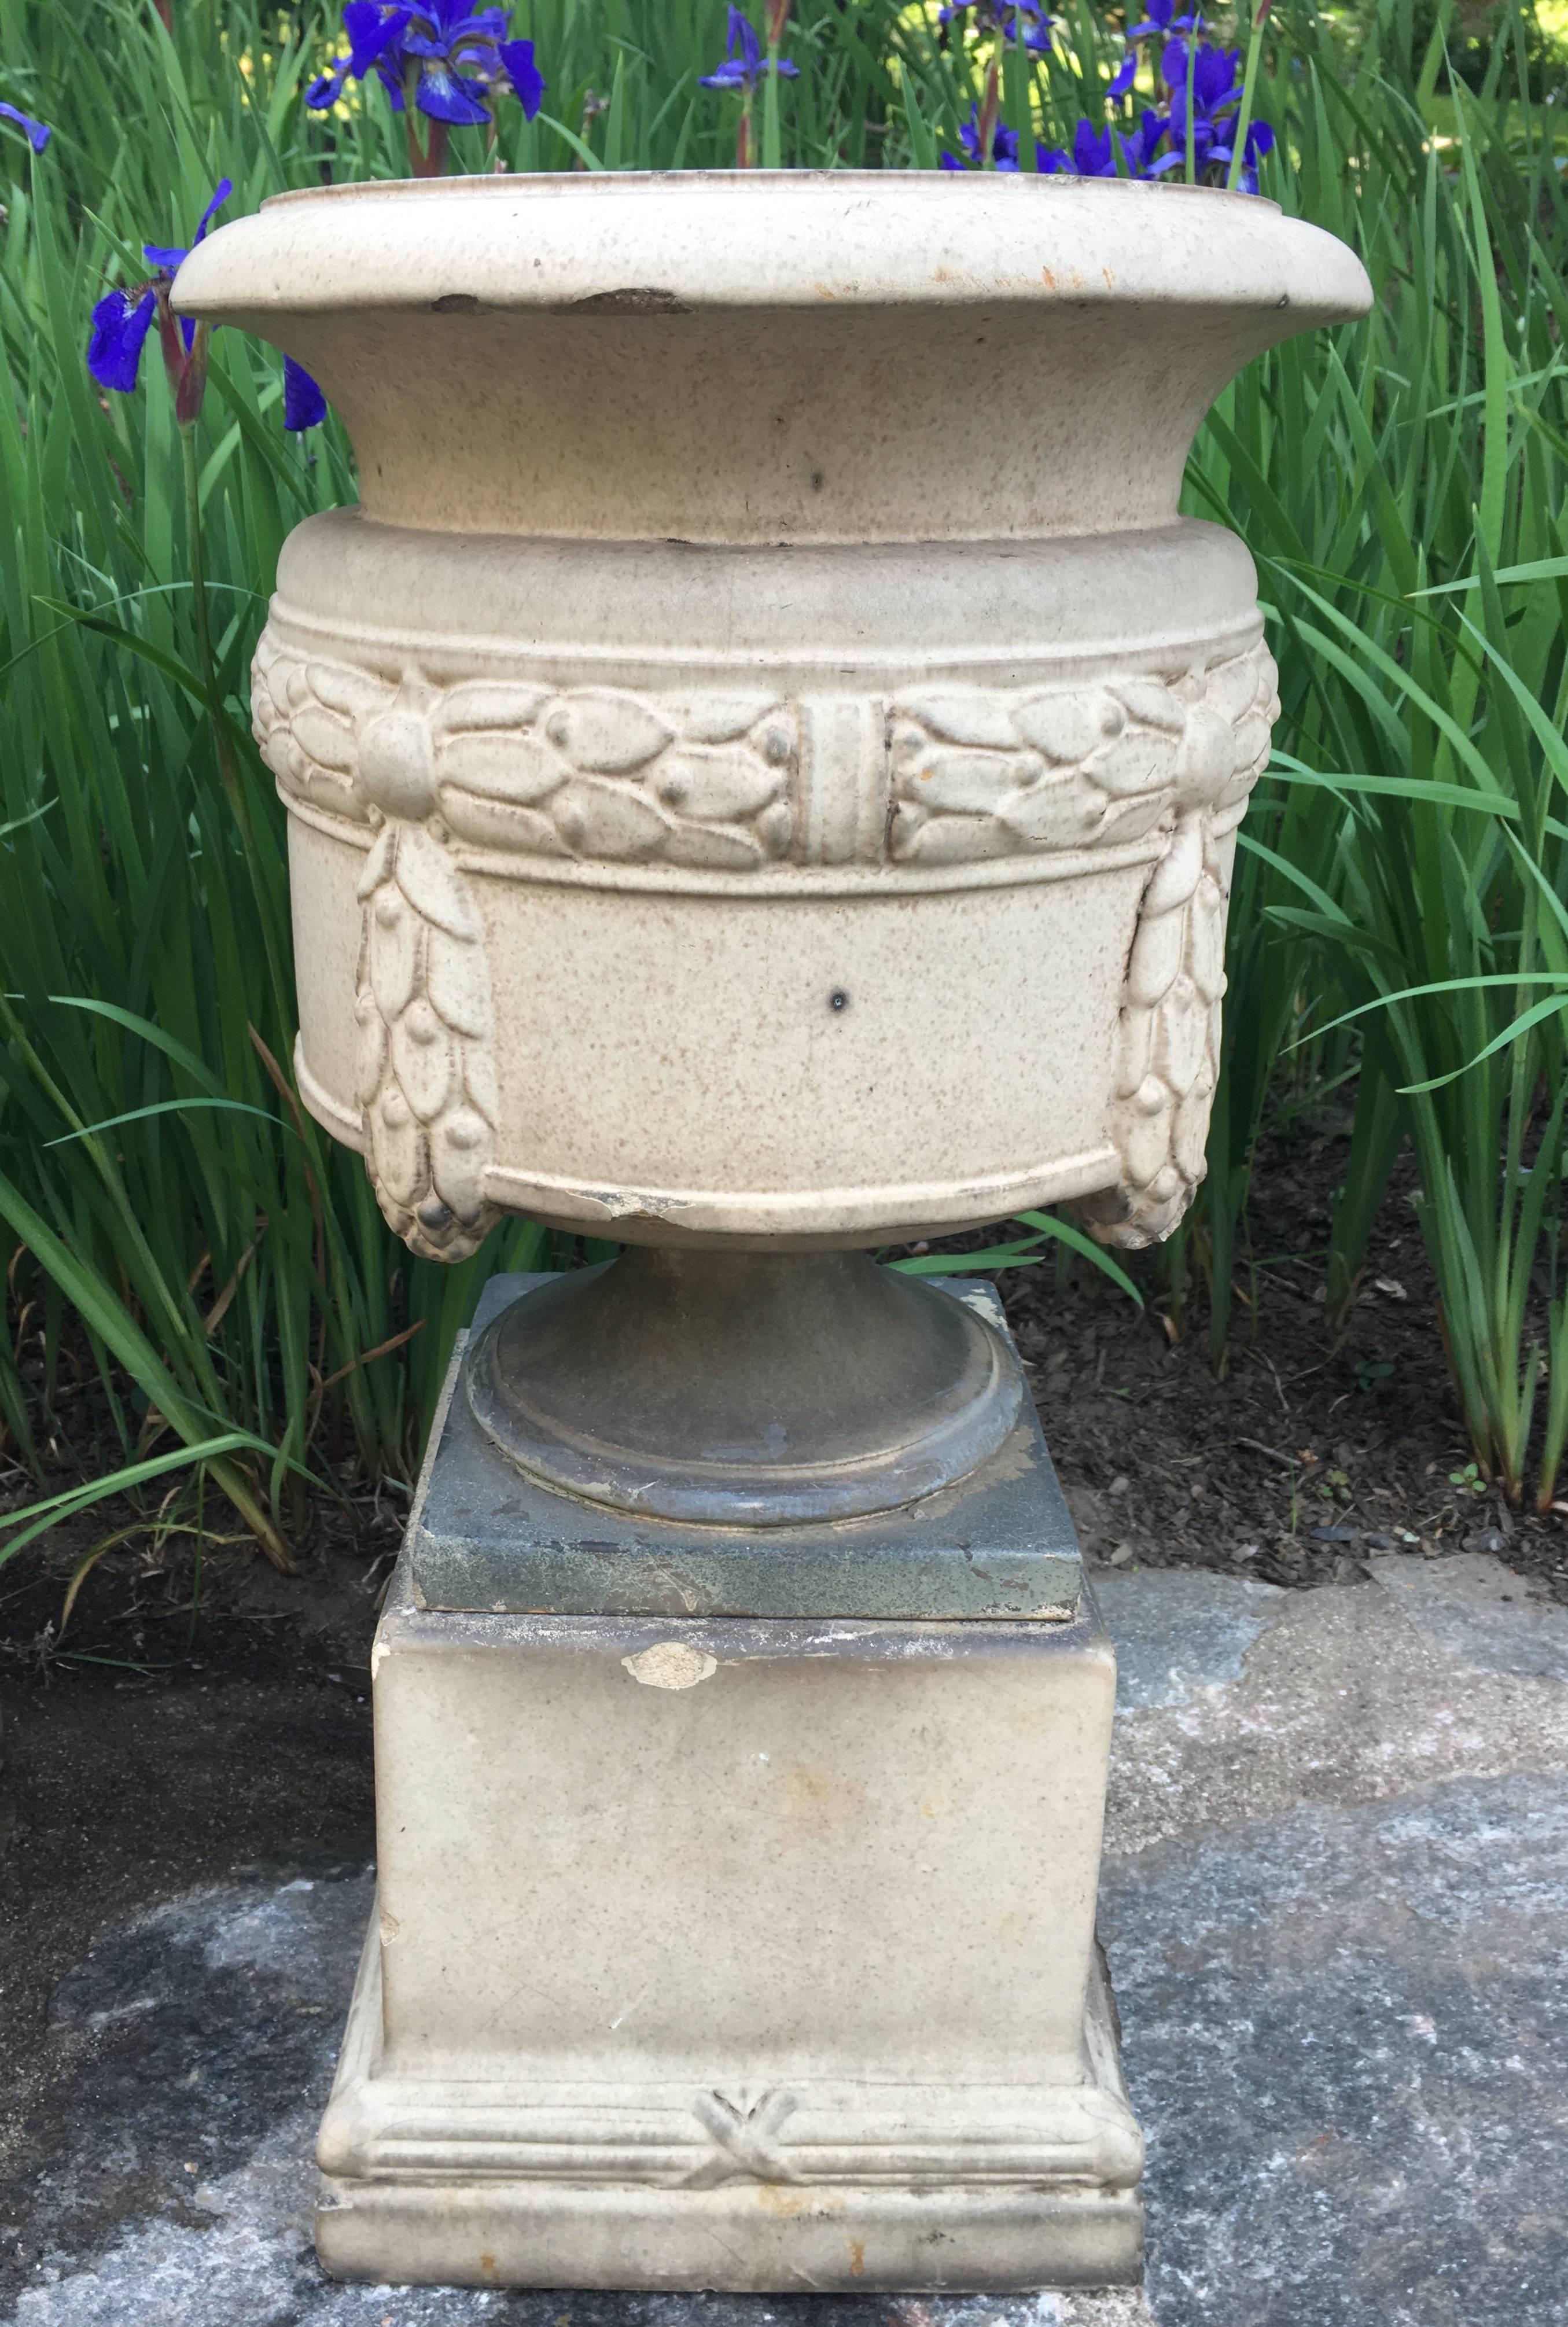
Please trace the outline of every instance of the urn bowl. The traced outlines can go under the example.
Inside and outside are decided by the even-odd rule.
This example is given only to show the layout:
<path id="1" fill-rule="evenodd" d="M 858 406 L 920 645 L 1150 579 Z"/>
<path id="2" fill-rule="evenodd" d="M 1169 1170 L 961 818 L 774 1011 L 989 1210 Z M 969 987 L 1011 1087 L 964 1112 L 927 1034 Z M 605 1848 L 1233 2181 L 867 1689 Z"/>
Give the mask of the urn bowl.
<path id="1" fill-rule="evenodd" d="M 176 308 L 272 339 L 315 376 L 353 437 L 361 504 L 310 519 L 287 541 L 253 675 L 254 730 L 288 813 L 304 1103 L 363 1156 L 387 1220 L 417 1252 L 458 1260 L 509 1210 L 627 1243 L 635 1259 L 541 1299 L 474 1355 L 473 1411 L 520 1463 L 573 1493 L 706 1523 L 845 1517 L 929 1491 L 994 1453 L 1015 1425 L 1022 1378 L 989 1326 L 920 1287 L 875 1291 L 864 1248 L 1072 1200 L 1106 1240 L 1136 1246 L 1170 1230 L 1199 1182 L 1219 1051 L 1226 911 L 1237 834 L 1278 708 L 1248 554 L 1228 531 L 1178 514 L 1183 463 L 1203 411 L 1247 360 L 1292 332 L 1365 312 L 1367 279 L 1345 247 L 1260 199 L 1181 186 L 980 173 L 751 173 L 498 177 L 290 192 L 203 241 L 179 271 Z"/>
<path id="2" fill-rule="evenodd" d="M 456 1257 L 501 1209 L 636 1242 L 868 1246 L 1078 1197 L 1125 1241 L 1171 1226 L 1202 1171 L 1235 828 L 1267 752 L 1274 686 L 1246 549 L 1223 528 L 1177 516 L 1182 463 L 1202 411 L 1242 362 L 1286 333 L 1364 308 L 1367 278 L 1347 248 L 1263 200 L 1199 189 L 986 173 L 749 173 L 468 179 L 290 192 L 205 241 L 179 273 L 177 306 L 271 337 L 317 376 L 355 441 L 362 503 L 305 522 L 286 544 L 253 679 L 256 731 L 290 814 L 303 1097 L 323 1125 L 364 1153 L 387 1214 L 415 1246 Z"/>

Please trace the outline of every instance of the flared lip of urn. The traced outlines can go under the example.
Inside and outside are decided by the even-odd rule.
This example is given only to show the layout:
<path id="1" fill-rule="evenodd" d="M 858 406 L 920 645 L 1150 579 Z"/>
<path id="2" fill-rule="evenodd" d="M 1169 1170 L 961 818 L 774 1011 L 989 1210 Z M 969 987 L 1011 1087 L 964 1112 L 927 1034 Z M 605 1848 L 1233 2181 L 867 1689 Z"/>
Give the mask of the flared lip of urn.
<path id="1" fill-rule="evenodd" d="M 1034 305 L 1280 311 L 1278 333 L 1366 313 L 1373 294 L 1361 263 L 1345 244 L 1260 197 L 1185 184 L 1018 173 L 894 171 L 695 172 L 529 173 L 364 182 L 284 192 L 199 243 L 178 271 L 172 304 L 179 312 L 218 321 L 351 310 L 520 311 L 602 319 L 672 317 L 703 308 Z"/>

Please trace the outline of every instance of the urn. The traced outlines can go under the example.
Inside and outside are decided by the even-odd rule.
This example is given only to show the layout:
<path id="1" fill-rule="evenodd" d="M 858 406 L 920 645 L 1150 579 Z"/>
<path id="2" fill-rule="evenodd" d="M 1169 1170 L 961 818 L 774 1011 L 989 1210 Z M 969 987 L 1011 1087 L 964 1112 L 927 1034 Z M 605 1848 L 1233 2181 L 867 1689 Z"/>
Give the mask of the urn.
<path id="1" fill-rule="evenodd" d="M 1293 331 L 1364 311 L 1369 286 L 1347 249 L 1262 200 L 1194 188 L 996 174 L 763 173 L 476 179 L 289 193 L 199 244 L 179 272 L 176 307 L 273 339 L 316 376 L 353 436 L 362 502 L 306 521 L 286 543 L 252 682 L 256 732 L 288 814 L 304 1103 L 364 1159 L 387 1220 L 421 1254 L 462 1258 L 508 1210 L 621 1242 L 609 1266 L 489 1284 L 453 1372 L 374 1648 L 378 1893 L 319 2149 L 318 2250 L 330 2271 L 384 2282 L 813 2292 L 1104 2285 L 1139 2276 L 1142 2157 L 1094 1916 L 1115 1668 L 994 1292 L 879 1268 L 873 1249 L 1063 1202 L 1123 1246 L 1167 1233 L 1199 1182 L 1218 1061 L 1227 903 L 1237 827 L 1267 753 L 1276 696 L 1246 550 L 1226 529 L 1177 514 L 1186 450 L 1208 405 L 1247 359 Z"/>
<path id="2" fill-rule="evenodd" d="M 497 1327 L 470 1383 L 484 1426 L 527 1472 L 576 1495 L 672 1519 L 781 1526 L 899 1506 L 973 1470 L 1014 1425 L 1019 1378 L 985 1322 L 926 1287 L 874 1272 L 866 1249 L 1069 1202 L 1106 1242 L 1136 1246 L 1170 1231 L 1199 1183 L 1217 1070 L 1227 903 L 1237 827 L 1266 756 L 1277 698 L 1246 549 L 1225 528 L 1177 514 L 1185 454 L 1208 405 L 1246 360 L 1290 332 L 1365 311 L 1369 286 L 1349 249 L 1264 200 L 1200 188 L 998 173 L 745 173 L 469 178 L 288 192 L 203 241 L 179 272 L 176 307 L 273 340 L 316 376 L 354 440 L 361 503 L 306 520 L 286 542 L 252 678 L 255 731 L 288 814 L 303 1102 L 364 1159 L 387 1220 L 417 1253 L 463 1258 L 507 1210 L 622 1242 L 626 1257 Z"/>

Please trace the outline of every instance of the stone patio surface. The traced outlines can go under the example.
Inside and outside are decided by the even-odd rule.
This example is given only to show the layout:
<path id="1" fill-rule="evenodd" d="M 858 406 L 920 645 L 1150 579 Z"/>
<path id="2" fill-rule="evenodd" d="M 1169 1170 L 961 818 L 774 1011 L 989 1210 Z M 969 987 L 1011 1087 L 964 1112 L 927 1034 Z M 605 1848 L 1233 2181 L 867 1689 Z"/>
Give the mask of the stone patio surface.
<path id="1" fill-rule="evenodd" d="M 1480 1554 L 1430 1562 L 1401 1555 L 1374 1561 L 1371 1584 L 1299 1593 L 1199 1572 L 1100 1572 L 1095 1583 L 1121 1654 L 1121 1710 L 1112 1776 L 1100 1915 L 1124 2023 L 1127 2080 L 1149 2138 L 1147 2294 L 882 2299 L 616 2296 L 332 2286 L 319 2275 L 310 2244 L 311 2151 L 372 1892 L 365 1862 L 254 1866 L 107 1932 L 55 1997 L 59 2074 L 75 2086 L 74 2150 L 46 2163 L 28 2224 L 0 2224 L 0 2238 L 45 2249 L 4 2327 L 1568 2327 L 1568 1614 Z"/>

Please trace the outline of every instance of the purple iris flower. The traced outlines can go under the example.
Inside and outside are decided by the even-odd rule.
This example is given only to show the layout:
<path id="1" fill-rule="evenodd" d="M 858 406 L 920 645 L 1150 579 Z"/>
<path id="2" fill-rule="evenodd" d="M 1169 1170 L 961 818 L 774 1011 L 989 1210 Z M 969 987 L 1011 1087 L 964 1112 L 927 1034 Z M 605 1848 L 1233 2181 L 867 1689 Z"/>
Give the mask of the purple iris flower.
<path id="1" fill-rule="evenodd" d="M 960 126 L 959 135 L 966 159 L 945 152 L 938 157 L 938 167 L 951 172 L 985 167 L 978 110 L 972 106 L 969 122 Z M 1022 169 L 1021 141 L 1016 132 L 998 119 L 993 133 L 991 166 L 999 173 L 1016 173 Z M 1036 167 L 1041 174 L 1052 174 L 1069 166 L 1065 154 L 1052 154 L 1041 145 L 1035 145 Z"/>
<path id="2" fill-rule="evenodd" d="M 431 119 L 452 126 L 488 124 L 493 118 L 487 100 L 498 85 L 509 84 L 529 121 L 538 114 L 546 85 L 536 64 L 532 41 L 509 39 L 510 6 L 468 7 L 467 0 L 415 0 L 415 5 L 388 5 L 388 0 L 347 0 L 342 17 L 350 51 L 312 86 L 304 101 L 312 109 L 323 110 L 336 103 L 347 80 L 378 76 L 400 110 L 410 82 L 415 107 Z"/>
<path id="3" fill-rule="evenodd" d="M 1235 149 L 1235 118 L 1244 93 L 1243 57 L 1202 39 L 1203 18 L 1199 14 L 1175 16 L 1176 0 L 1153 0 L 1151 19 L 1128 32 L 1129 42 L 1155 34 L 1165 35 L 1158 66 L 1170 108 L 1165 116 L 1144 110 L 1137 128 L 1125 138 L 1114 132 L 1123 173 L 1129 176 L 1159 179 L 1187 171 L 1190 149 L 1193 179 L 1205 183 L 1227 183 Z M 1258 190 L 1257 164 L 1275 145 L 1274 133 L 1265 122 L 1255 122 L 1247 128 L 1237 190 L 1255 195 Z M 1081 128 L 1071 165 L 1065 153 L 1055 156 L 1055 167 L 1076 166 L 1079 175 L 1108 175 L 1101 159 L 1103 139 L 1086 144 Z M 1114 97 L 1125 94 L 1132 80 L 1125 63 L 1108 91 Z M 1191 76 L 1190 122 L 1189 70 Z"/>
<path id="4" fill-rule="evenodd" d="M 349 79 L 353 77 L 351 54 L 340 57 L 310 85 L 303 100 L 308 108 L 320 111 L 329 109 L 337 104 Z M 383 86 L 394 112 L 401 112 L 406 108 L 402 87 L 382 56 L 377 59 L 372 68 Z"/>
<path id="5" fill-rule="evenodd" d="M 183 422 L 194 419 L 200 407 L 206 379 L 206 339 L 191 318 L 174 318 L 167 297 L 175 273 L 192 248 L 203 239 L 216 213 L 233 191 L 230 179 L 221 180 L 201 218 L 190 248 L 143 245 L 144 259 L 154 271 L 152 279 L 134 287 L 112 290 L 93 305 L 87 360 L 89 374 L 100 387 L 126 395 L 136 388 L 145 345 L 155 321 L 158 324 L 167 371 L 175 395 L 177 418 Z M 293 430 L 316 425 L 325 416 L 325 403 L 318 386 L 302 368 L 285 358 L 285 426 Z"/>
<path id="6" fill-rule="evenodd" d="M 96 303 L 91 314 L 91 329 L 87 360 L 90 375 L 102 388 L 130 394 L 136 387 L 143 348 L 154 318 L 157 293 L 150 286 L 137 294 L 118 288 Z"/>
<path id="7" fill-rule="evenodd" d="M 1154 173 L 1150 165 L 1153 154 L 1168 124 L 1153 111 L 1144 111 L 1136 130 L 1125 137 L 1113 125 L 1097 133 L 1090 121 L 1083 120 L 1077 125 L 1071 154 L 1059 148 L 1041 163 L 1041 168 L 1053 173 L 1067 173 L 1085 178 L 1145 178 Z"/>
<path id="8" fill-rule="evenodd" d="M 0 118 L 12 123 L 23 132 L 35 153 L 42 154 L 47 145 L 52 134 L 51 128 L 7 103 L 0 100 Z"/>
<path id="9" fill-rule="evenodd" d="M 547 84 L 535 61 L 534 42 L 530 38 L 499 42 L 497 51 L 513 90 L 522 107 L 525 118 L 531 121 L 538 116 Z"/>
<path id="10" fill-rule="evenodd" d="M 972 106 L 969 122 L 960 126 L 959 136 L 966 160 L 945 152 L 939 158 L 939 166 L 948 171 L 984 166 L 985 158 L 982 146 L 982 136 L 977 108 Z M 996 171 L 1016 173 L 1020 168 L 1020 142 L 1016 133 L 999 120 L 993 130 L 991 164 Z"/>
<path id="11" fill-rule="evenodd" d="M 1121 65 L 1107 88 L 1107 96 L 1113 99 L 1119 99 L 1126 94 L 1134 81 L 1138 66 L 1138 55 L 1135 48 L 1129 42 Z"/>
<path id="12" fill-rule="evenodd" d="M 1153 110 L 1145 109 L 1142 114 L 1137 126 L 1126 138 L 1117 138 L 1127 164 L 1127 173 L 1134 178 L 1145 178 L 1152 175 L 1156 149 L 1168 129 L 1168 121 Z"/>
<path id="13" fill-rule="evenodd" d="M 154 277 L 171 280 L 192 248 L 202 240 L 216 212 L 232 192 L 232 182 L 226 177 L 219 183 L 199 220 L 192 245 L 185 248 L 143 245 L 143 258 L 154 271 Z M 188 353 L 193 341 L 196 324 L 189 318 L 182 318 L 179 324 L 185 350 Z"/>
<path id="14" fill-rule="evenodd" d="M 1188 124 L 1188 43 L 1172 40 L 1162 52 L 1161 70 L 1171 96 L 1168 131 L 1171 151 L 1156 165 L 1153 174 L 1162 175 L 1185 165 L 1190 144 L 1197 175 L 1218 160 L 1218 145 L 1229 124 L 1223 117 L 1234 111 L 1241 98 L 1241 52 L 1227 51 L 1199 42 L 1191 56 L 1191 125 Z"/>
<path id="15" fill-rule="evenodd" d="M 1125 128 L 1125 116 L 1078 122 L 1070 149 L 1035 148 L 1039 173 L 1091 178 L 1160 179 L 1187 169 L 1190 146 L 1193 179 L 1210 184 L 1227 184 L 1235 153 L 1236 118 L 1244 88 L 1243 56 L 1204 39 L 1204 16 L 1187 0 L 1188 14 L 1176 14 L 1184 0 L 1145 0 L 1150 15 L 1128 30 L 1126 52 L 1105 91 L 1109 101 L 1124 99 L 1133 89 L 1138 66 L 1137 41 L 1158 36 L 1162 42 L 1158 68 L 1168 110 L 1144 108 L 1134 128 Z M 1017 134 L 997 121 L 987 157 L 983 123 L 994 119 L 1000 67 L 994 57 L 989 68 L 986 100 L 959 130 L 961 154 L 942 153 L 938 166 L 952 171 L 990 165 L 1003 173 L 1022 167 Z M 1274 133 L 1265 122 L 1255 122 L 1247 128 L 1236 188 L 1252 195 L 1258 192 L 1257 164 L 1275 145 Z M 981 26 L 994 31 L 1009 30 L 1016 13 L 1012 0 L 951 0 L 938 12 L 942 22 L 966 15 L 975 5 Z M 1019 5 L 1045 24 L 1043 0 L 1019 0 Z"/>
<path id="16" fill-rule="evenodd" d="M 1227 51 L 1199 42 L 1192 61 L 1194 116 L 1210 120 L 1233 101 L 1240 101 L 1243 59 L 1239 51 Z M 1181 93 L 1184 109 L 1187 85 L 1189 44 L 1185 40 L 1171 40 L 1162 53 L 1161 76 L 1171 91 Z"/>
<path id="17" fill-rule="evenodd" d="M 1255 195 L 1258 191 L 1257 163 L 1274 148 L 1276 142 L 1274 131 L 1267 122 L 1255 121 L 1248 126 L 1244 144 L 1243 164 L 1237 179 L 1237 191 Z M 1209 154 L 1209 163 L 1228 166 L 1234 156 L 1233 144 L 1214 145 Z"/>
<path id="18" fill-rule="evenodd" d="M 1025 49 L 1043 53 L 1050 50 L 1054 22 L 1041 0 L 951 0 L 938 10 L 938 23 L 944 25 L 955 20 L 973 17 L 975 31 L 999 34 L 1005 41 L 1020 42 Z"/>
<path id="19" fill-rule="evenodd" d="M 1118 174 L 1110 127 L 1097 134 L 1087 119 L 1078 121 L 1075 131 L 1072 164 L 1080 177 L 1114 177 Z"/>
<path id="20" fill-rule="evenodd" d="M 1128 29 L 1125 36 L 1129 42 L 1150 37 L 1168 38 L 1174 33 L 1194 30 L 1200 34 L 1204 29 L 1204 18 L 1197 12 L 1179 15 L 1175 13 L 1176 0 L 1149 0 L 1149 14 L 1144 21 Z"/>
<path id="21" fill-rule="evenodd" d="M 700 77 L 700 85 L 711 89 L 751 90 L 770 69 L 770 61 L 758 34 L 746 14 L 731 2 L 728 13 L 726 56 L 710 75 Z M 792 61 L 780 58 L 773 61 L 772 68 L 781 77 L 797 78 L 798 70 Z"/>
<path id="22" fill-rule="evenodd" d="M 126 394 L 136 387 L 143 350 L 160 301 L 189 249 L 146 244 L 143 248 L 144 258 L 154 270 L 154 279 L 133 289 L 114 289 L 95 304 L 87 360 L 89 372 L 100 386 Z M 232 191 L 232 182 L 226 178 L 219 184 L 201 218 L 191 248 L 203 238 L 213 216 Z M 172 367 L 181 357 L 189 358 L 196 327 L 189 318 L 181 320 L 171 354 Z"/>
<path id="23" fill-rule="evenodd" d="M 326 400 L 318 384 L 294 359 L 285 355 L 284 362 L 284 407 L 283 425 L 286 433 L 301 433 L 325 421 L 327 409 Z"/>

